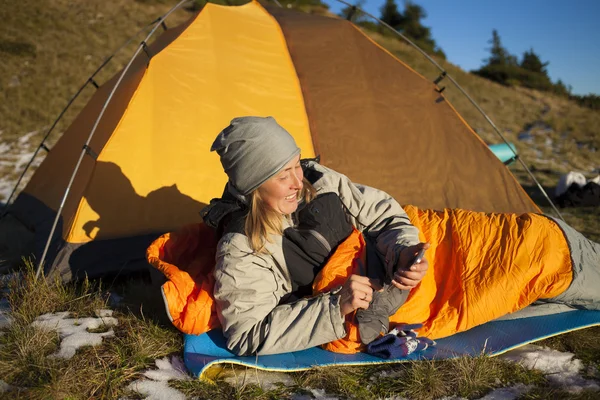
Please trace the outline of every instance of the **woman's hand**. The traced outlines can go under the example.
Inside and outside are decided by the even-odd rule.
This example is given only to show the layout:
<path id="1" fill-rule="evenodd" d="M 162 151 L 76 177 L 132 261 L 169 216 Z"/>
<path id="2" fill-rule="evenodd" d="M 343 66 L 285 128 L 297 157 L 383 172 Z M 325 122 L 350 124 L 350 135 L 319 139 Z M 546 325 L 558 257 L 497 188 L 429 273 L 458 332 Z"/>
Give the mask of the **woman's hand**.
<path id="1" fill-rule="evenodd" d="M 404 290 L 410 290 L 418 285 L 425 275 L 429 267 L 427 260 L 424 257 L 419 263 L 413 264 L 413 261 L 418 252 L 422 249 L 429 250 L 430 244 L 428 243 L 419 243 L 419 244 L 407 247 L 401 251 L 392 283 L 398 288 Z"/>
<path id="2" fill-rule="evenodd" d="M 373 290 L 380 290 L 381 288 L 379 284 L 365 276 L 355 275 L 351 275 L 344 284 L 339 293 L 340 299 L 340 308 L 342 316 L 344 316 L 359 308 L 367 309 L 372 300 Z"/>

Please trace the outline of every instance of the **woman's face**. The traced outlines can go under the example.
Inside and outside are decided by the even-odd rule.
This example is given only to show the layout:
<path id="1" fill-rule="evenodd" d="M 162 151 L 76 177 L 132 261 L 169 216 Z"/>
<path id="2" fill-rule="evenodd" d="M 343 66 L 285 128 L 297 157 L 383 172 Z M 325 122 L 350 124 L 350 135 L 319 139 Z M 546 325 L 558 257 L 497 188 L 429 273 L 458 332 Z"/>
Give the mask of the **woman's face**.
<path id="1" fill-rule="evenodd" d="M 261 199 L 274 210 L 285 215 L 290 214 L 296 210 L 298 206 L 298 196 L 303 187 L 303 173 L 300 162 L 300 154 L 285 165 L 281 170 L 268 180 L 261 185 L 258 189 Z"/>

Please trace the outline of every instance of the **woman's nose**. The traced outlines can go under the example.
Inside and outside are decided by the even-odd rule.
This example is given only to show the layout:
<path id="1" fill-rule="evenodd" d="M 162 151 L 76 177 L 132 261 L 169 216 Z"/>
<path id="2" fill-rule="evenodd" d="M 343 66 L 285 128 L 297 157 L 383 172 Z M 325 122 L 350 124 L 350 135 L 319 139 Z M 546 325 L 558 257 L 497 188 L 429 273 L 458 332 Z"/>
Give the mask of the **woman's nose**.
<path id="1" fill-rule="evenodd" d="M 293 172 L 292 175 L 293 179 L 292 180 L 293 187 L 297 189 L 301 188 L 302 184 L 302 177 L 299 173 L 295 172 Z"/>

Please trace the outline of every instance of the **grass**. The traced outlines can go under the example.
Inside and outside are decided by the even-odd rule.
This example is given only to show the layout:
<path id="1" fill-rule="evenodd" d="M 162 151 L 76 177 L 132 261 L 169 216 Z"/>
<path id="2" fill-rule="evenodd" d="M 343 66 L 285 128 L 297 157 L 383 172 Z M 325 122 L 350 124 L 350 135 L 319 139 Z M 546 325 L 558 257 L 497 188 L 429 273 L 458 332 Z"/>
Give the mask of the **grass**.
<path id="1" fill-rule="evenodd" d="M 0 335 L 0 376 L 17 391 L 8 392 L 18 398 L 36 399 L 63 398 L 73 399 L 130 397 L 136 395 L 126 387 L 134 381 L 141 378 L 144 371 L 155 368 L 154 360 L 173 355 L 181 355 L 182 337 L 174 328 L 161 322 L 157 312 L 144 311 L 143 302 L 156 287 L 140 279 L 119 282 L 110 289 L 125 296 L 113 313 L 119 320 L 114 337 L 105 338 L 101 346 L 80 348 L 72 359 L 48 357 L 57 351 L 60 342 L 56 332 L 33 328 L 30 323 L 38 316 L 50 312 L 68 311 L 72 316 L 94 316 L 95 310 L 107 307 L 108 294 L 101 284 L 85 281 L 67 284 L 36 279 L 31 264 L 27 263 L 23 273 L 11 281 L 7 293 L 15 322 Z M 595 397 L 593 392 L 567 393 L 549 384 L 542 373 L 481 354 L 475 357 L 462 357 L 450 360 L 410 362 L 402 364 L 354 367 L 317 368 L 309 371 L 290 373 L 293 383 L 286 385 L 263 385 L 260 380 L 266 377 L 251 368 L 228 366 L 210 383 L 197 380 L 171 381 L 170 385 L 190 397 L 204 399 L 271 399 L 288 398 L 315 390 L 341 398 L 375 399 L 397 397 L 416 399 L 433 399 L 452 395 L 467 398 L 479 398 L 494 389 L 522 384 L 532 388 L 523 398 L 540 399 L 548 397 L 586 399 Z M 587 378 L 596 379 L 600 355 L 600 346 L 597 340 L 600 328 L 592 328 L 545 340 L 541 344 L 562 351 L 572 352 L 587 365 Z M 226 380 L 226 376 L 235 376 L 238 385 Z"/>
<path id="2" fill-rule="evenodd" d="M 60 341 L 56 332 L 32 327 L 31 322 L 41 314 L 67 311 L 74 317 L 94 316 L 96 310 L 107 307 L 107 294 L 100 284 L 92 284 L 86 280 L 68 285 L 58 281 L 50 283 L 43 279 L 36 280 L 34 271 L 30 263 L 26 263 L 24 271 L 10 282 L 7 297 L 12 309 L 13 322 L 0 338 L 0 375 L 4 381 L 17 388 L 21 388 L 21 392 L 10 392 L 16 396 L 22 395 L 26 398 L 36 399 L 59 398 L 102 398 L 111 399 L 123 396 L 128 383 L 140 377 L 141 372 L 154 367 L 154 360 L 173 354 L 179 354 L 182 346 L 182 337 L 174 328 L 162 326 L 152 319 L 147 318 L 140 312 L 124 307 L 119 308 L 114 312 L 120 324 L 113 328 L 116 335 L 112 338 L 105 338 L 101 346 L 80 348 L 73 358 L 65 360 L 49 356 L 57 351 Z"/>
<path id="3" fill-rule="evenodd" d="M 60 341 L 56 332 L 35 328 L 31 324 L 37 316 L 47 313 L 68 311 L 72 317 L 94 316 L 96 310 L 106 308 L 109 297 L 105 283 L 84 281 L 66 284 L 56 281 L 36 280 L 33 265 L 25 263 L 23 271 L 8 282 L 8 289 L 5 293 L 12 309 L 13 322 L 0 337 L 0 377 L 14 388 L 10 394 L 17 398 L 37 399 L 56 398 L 80 399 L 89 398 L 135 398 L 128 385 L 141 378 L 144 371 L 155 368 L 154 360 L 173 355 L 181 355 L 182 335 L 161 319 L 158 307 L 162 305 L 154 283 L 140 277 L 111 283 L 110 291 L 119 293 L 124 298 L 113 310 L 120 323 L 114 327 L 114 337 L 105 338 L 100 346 L 80 348 L 72 359 L 50 357 L 57 351 Z M 532 399 L 552 397 L 586 399 L 595 397 L 593 392 L 567 393 L 551 385 L 540 372 L 481 354 L 475 357 L 464 357 L 441 361 L 408 362 L 403 364 L 353 367 L 317 368 L 309 371 L 290 373 L 293 383 L 285 385 L 261 384 L 267 376 L 251 368 L 228 366 L 210 383 L 195 380 L 170 382 L 172 386 L 192 398 L 209 399 L 271 399 L 288 398 L 315 390 L 341 398 L 375 399 L 397 397 L 416 399 L 433 399 L 452 395 L 467 398 L 479 398 L 494 389 L 521 384 L 532 388 L 523 398 Z M 561 351 L 571 351 L 586 364 L 588 379 L 597 379 L 600 360 L 599 327 L 579 331 L 546 340 L 539 343 Z M 233 376 L 238 383 L 234 385 L 227 377 Z"/>

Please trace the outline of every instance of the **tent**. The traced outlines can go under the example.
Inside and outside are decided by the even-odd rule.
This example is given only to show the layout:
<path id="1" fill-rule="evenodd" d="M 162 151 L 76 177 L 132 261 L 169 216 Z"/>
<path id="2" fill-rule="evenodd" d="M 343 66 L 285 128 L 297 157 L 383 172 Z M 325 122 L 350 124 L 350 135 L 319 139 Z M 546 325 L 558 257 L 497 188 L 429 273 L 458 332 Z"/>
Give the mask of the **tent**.
<path id="1" fill-rule="evenodd" d="M 103 84 L 53 148 L 13 204 L 9 212 L 35 232 L 35 253 L 38 260 L 44 251 L 54 220 L 59 222 L 50 242 L 43 267 L 47 275 L 59 274 L 65 281 L 85 273 L 90 277 L 141 267 L 145 248 L 157 235 L 200 220 L 199 211 L 213 198 L 221 195 L 226 179 L 216 154 L 208 152 L 215 135 L 235 117 L 245 115 L 272 116 L 294 136 L 305 158 L 320 155 L 322 163 L 348 175 L 353 181 L 381 188 L 395 197 L 401 203 L 427 208 L 457 207 L 486 212 L 540 212 L 505 166 L 491 152 L 432 83 L 375 43 L 350 21 L 250 3 L 240 6 L 220 6 L 209 3 L 186 23 L 166 31 L 136 54 L 130 66 Z"/>

